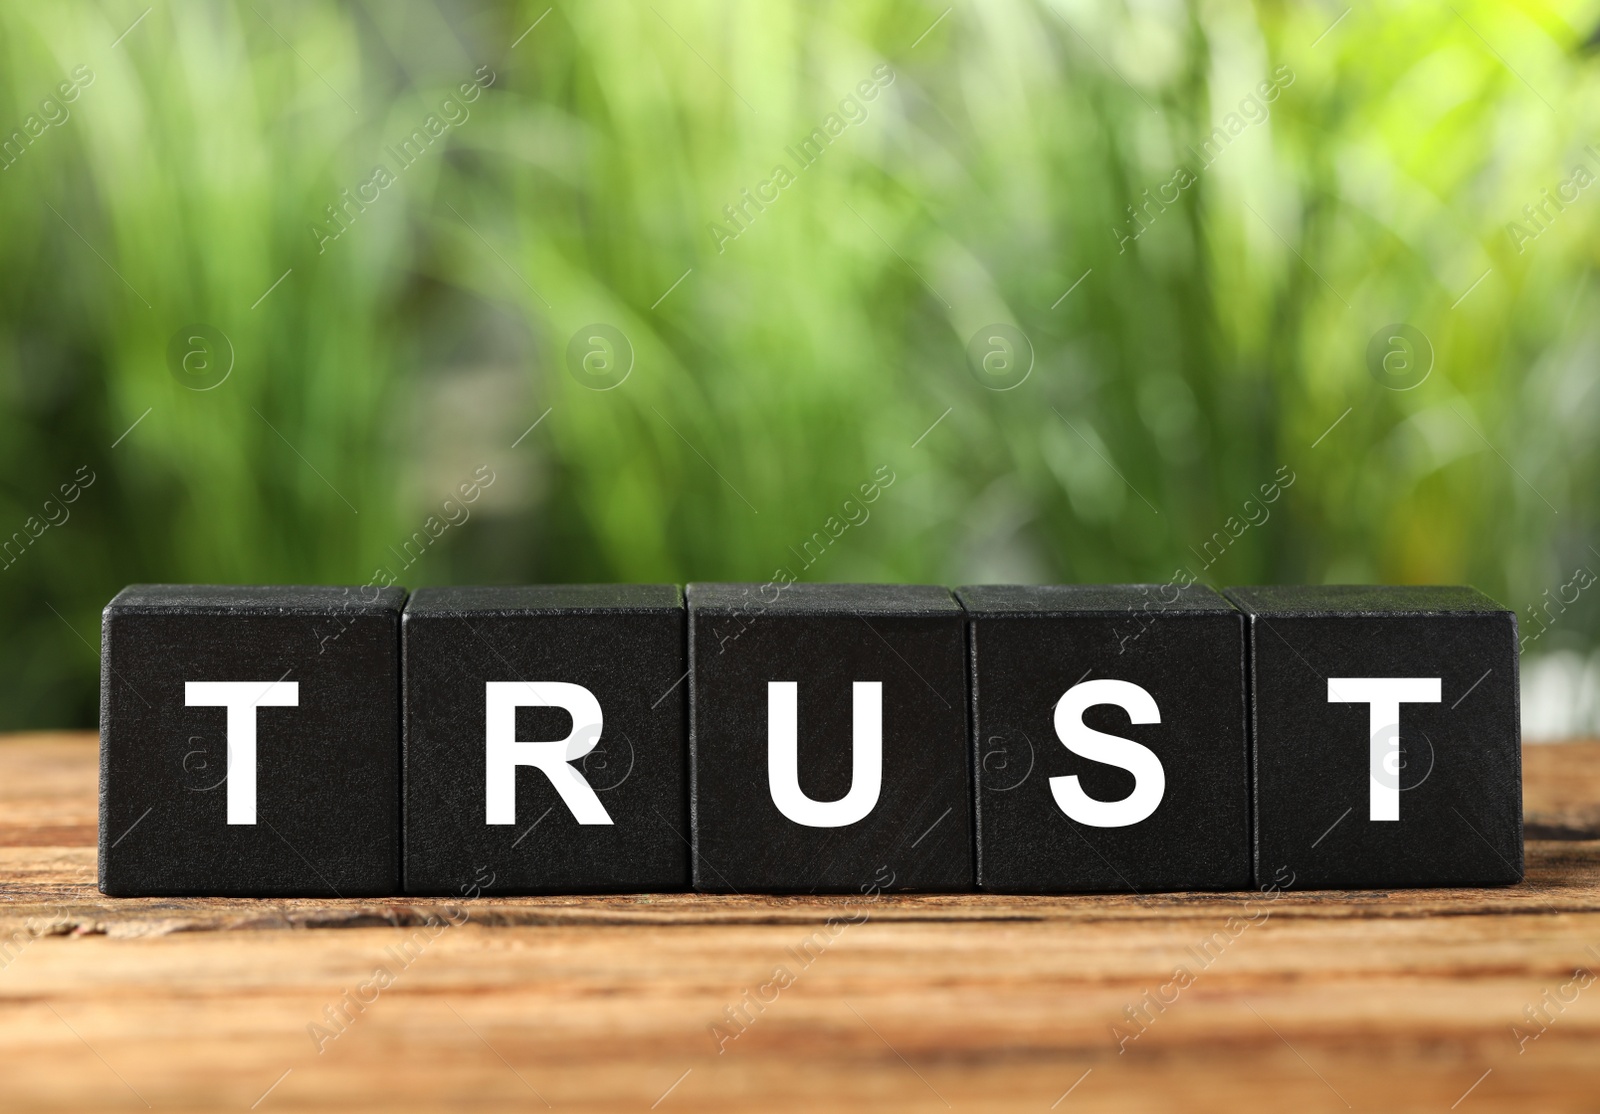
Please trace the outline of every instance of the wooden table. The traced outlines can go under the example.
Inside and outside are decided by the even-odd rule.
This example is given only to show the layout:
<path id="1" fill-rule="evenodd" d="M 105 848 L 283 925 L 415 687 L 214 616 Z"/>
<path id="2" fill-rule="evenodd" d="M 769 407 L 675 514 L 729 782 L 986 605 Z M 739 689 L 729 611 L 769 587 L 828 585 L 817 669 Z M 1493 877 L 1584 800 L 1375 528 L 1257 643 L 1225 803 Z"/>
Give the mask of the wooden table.
<path id="1" fill-rule="evenodd" d="M 0 739 L 0 936 L 0 1093 L 4 1110 L 161 1108 L 360 1111 L 434 1108 L 680 1110 L 1239 1110 L 1593 1110 L 1600 1105 L 1600 985 L 1577 969 L 1600 971 L 1600 743 L 1527 749 L 1528 882 L 1503 890 L 1049 898 L 895 897 L 845 899 L 665 896 L 438 901 L 110 900 L 95 891 L 96 738 L 86 733 Z"/>

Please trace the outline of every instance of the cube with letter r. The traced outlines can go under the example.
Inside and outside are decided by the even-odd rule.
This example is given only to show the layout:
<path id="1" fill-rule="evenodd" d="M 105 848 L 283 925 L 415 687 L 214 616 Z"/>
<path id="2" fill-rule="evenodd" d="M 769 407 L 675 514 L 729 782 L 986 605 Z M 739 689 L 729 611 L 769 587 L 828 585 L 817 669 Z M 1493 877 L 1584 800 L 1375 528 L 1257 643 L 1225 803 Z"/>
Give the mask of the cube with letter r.
<path id="1" fill-rule="evenodd" d="M 413 595 L 403 618 L 405 713 L 404 774 L 405 890 L 413 894 L 657 892 L 686 889 L 690 877 L 685 759 L 687 679 L 683 594 L 675 584 L 422 588 Z"/>

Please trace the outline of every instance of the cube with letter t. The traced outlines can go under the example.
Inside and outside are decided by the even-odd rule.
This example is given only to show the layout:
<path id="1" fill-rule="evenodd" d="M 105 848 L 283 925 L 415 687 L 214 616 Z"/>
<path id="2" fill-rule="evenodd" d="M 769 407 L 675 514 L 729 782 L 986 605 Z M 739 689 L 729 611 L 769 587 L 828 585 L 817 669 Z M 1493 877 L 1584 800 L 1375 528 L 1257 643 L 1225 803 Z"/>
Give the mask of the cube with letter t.
<path id="1" fill-rule="evenodd" d="M 875 893 L 884 890 L 960 891 L 972 889 L 971 796 L 967 746 L 962 612 L 948 590 L 931 586 L 787 584 L 690 584 L 688 591 L 691 669 L 691 750 L 695 888 L 706 891 Z"/>
<path id="2" fill-rule="evenodd" d="M 1243 629 L 1241 613 L 1204 585 L 982 586 L 959 589 L 958 596 L 970 616 L 979 889 L 1012 893 L 1135 892 L 1240 889 L 1250 883 L 1249 812 Z"/>
<path id="3" fill-rule="evenodd" d="M 406 593 L 400 588 L 143 586 L 127 587 L 108 604 L 103 617 L 99 879 L 102 892 L 118 896 L 373 896 L 393 894 L 399 884 L 399 619 Z"/>
<path id="4" fill-rule="evenodd" d="M 414 593 L 403 618 L 405 713 L 405 892 L 442 895 L 672 891 L 687 888 L 689 843 L 685 763 L 687 684 L 685 617 L 681 591 L 673 584 L 425 588 Z"/>
<path id="5" fill-rule="evenodd" d="M 1248 613 L 1251 652 L 1257 882 L 1287 866 L 1300 888 L 1370 888 L 1507 884 L 1521 880 L 1523 868 L 1516 615 L 1468 587 L 1276 586 L 1228 589 L 1226 594 Z"/>

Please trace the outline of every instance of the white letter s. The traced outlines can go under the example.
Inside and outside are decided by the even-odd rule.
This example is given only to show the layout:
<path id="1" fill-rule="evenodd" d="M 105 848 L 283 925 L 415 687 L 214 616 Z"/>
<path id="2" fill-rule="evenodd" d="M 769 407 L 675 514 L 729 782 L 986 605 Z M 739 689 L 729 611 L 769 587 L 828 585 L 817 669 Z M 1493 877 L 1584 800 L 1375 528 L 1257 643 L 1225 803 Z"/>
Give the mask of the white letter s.
<path id="1" fill-rule="evenodd" d="M 1083 711 L 1094 705 L 1113 704 L 1124 708 L 1133 724 L 1160 723 L 1159 707 L 1147 691 L 1130 682 L 1100 678 L 1079 684 L 1068 690 L 1056 705 L 1054 721 L 1056 733 L 1067 749 L 1078 756 L 1124 769 L 1135 776 L 1135 789 L 1122 801 L 1104 802 L 1090 798 L 1080 787 L 1078 775 L 1050 777 L 1050 789 L 1059 808 L 1071 819 L 1089 826 L 1106 828 L 1130 826 L 1151 817 L 1164 796 L 1165 783 L 1164 770 L 1158 757 L 1142 744 L 1088 728 L 1082 721 Z"/>

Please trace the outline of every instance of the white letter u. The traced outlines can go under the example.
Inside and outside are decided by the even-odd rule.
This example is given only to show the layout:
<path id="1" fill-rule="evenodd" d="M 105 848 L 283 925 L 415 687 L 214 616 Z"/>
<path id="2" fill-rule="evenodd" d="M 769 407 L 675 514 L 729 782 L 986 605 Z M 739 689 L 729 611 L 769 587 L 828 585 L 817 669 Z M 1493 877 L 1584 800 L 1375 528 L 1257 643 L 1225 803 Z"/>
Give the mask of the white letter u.
<path id="1" fill-rule="evenodd" d="M 797 682 L 776 680 L 768 683 L 768 761 L 769 789 L 774 803 L 789 820 L 808 827 L 824 828 L 848 826 L 862 819 L 875 807 L 880 795 L 882 775 L 882 682 L 873 681 L 853 682 L 852 783 L 846 795 L 837 801 L 819 802 L 807 796 L 799 787 L 797 767 Z"/>

